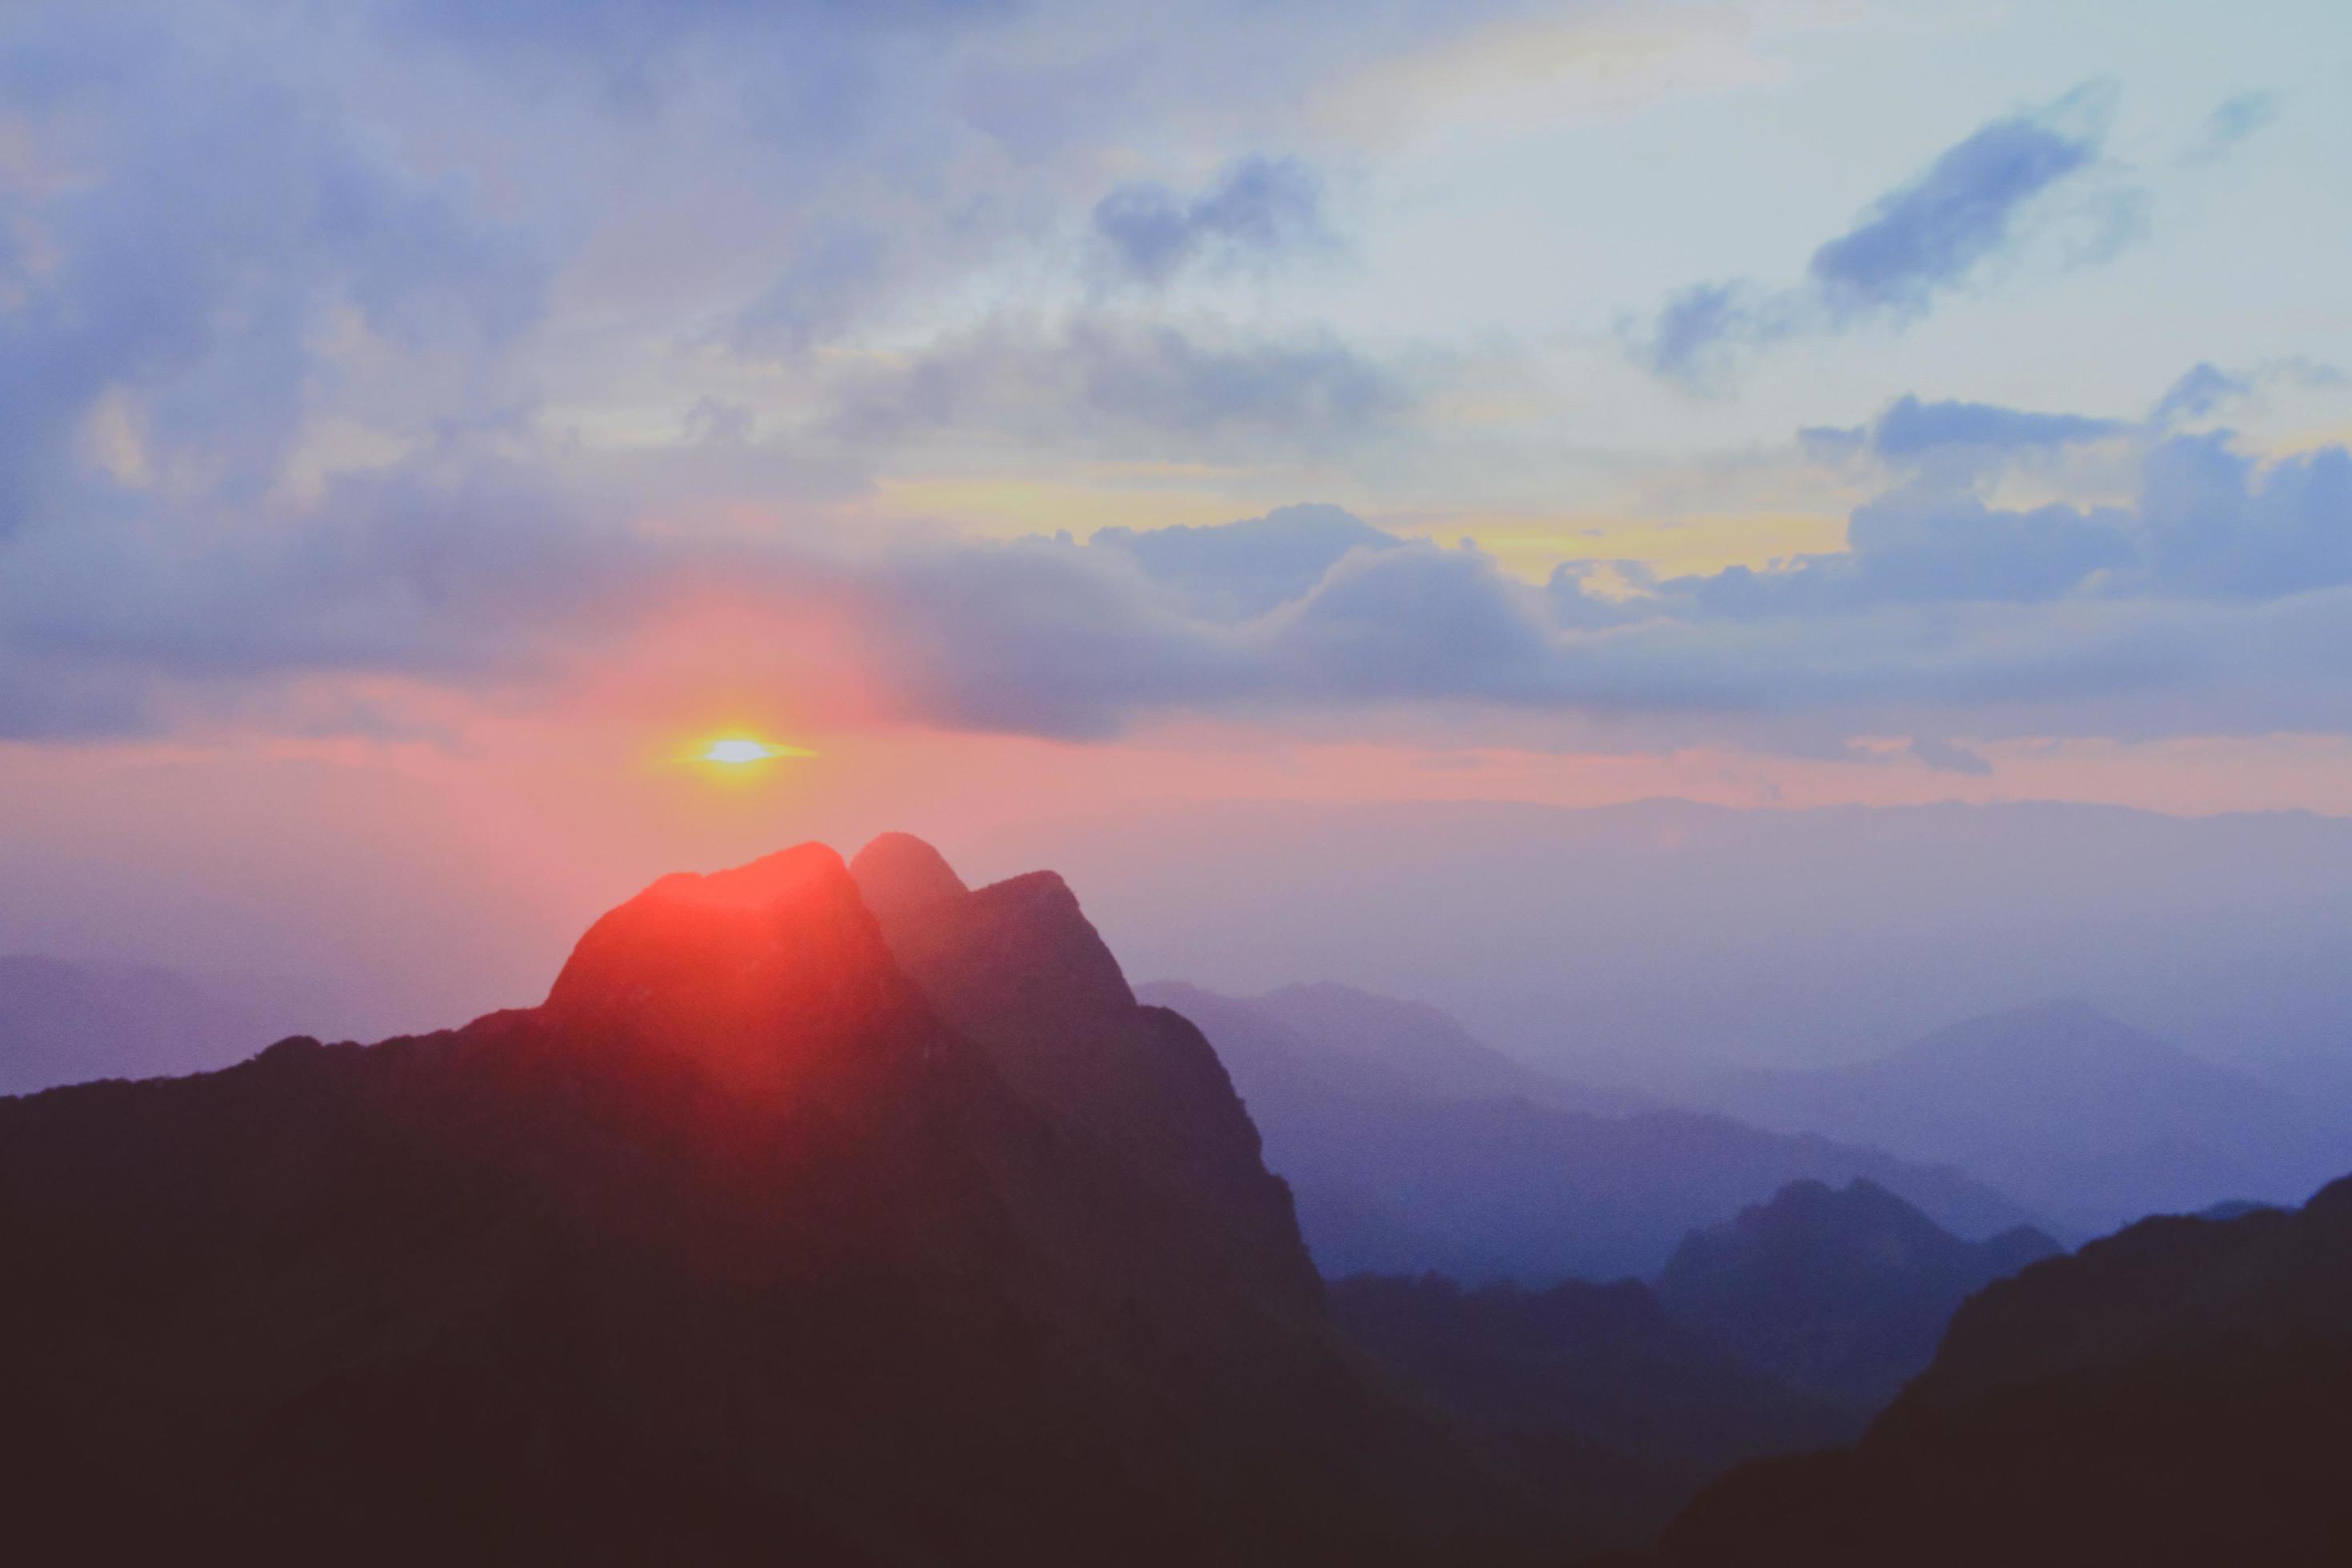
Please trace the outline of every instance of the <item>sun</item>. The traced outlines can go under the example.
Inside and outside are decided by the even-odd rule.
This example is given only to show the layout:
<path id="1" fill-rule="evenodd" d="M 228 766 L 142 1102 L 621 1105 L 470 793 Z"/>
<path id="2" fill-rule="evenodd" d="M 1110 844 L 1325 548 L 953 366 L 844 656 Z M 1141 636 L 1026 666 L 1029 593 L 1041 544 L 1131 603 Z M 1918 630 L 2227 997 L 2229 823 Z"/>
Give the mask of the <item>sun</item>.
<path id="1" fill-rule="evenodd" d="M 677 750 L 667 754 L 672 764 L 690 766 L 709 778 L 747 780 L 766 776 L 772 764 L 816 757 L 818 753 L 802 747 L 759 737 L 757 731 L 723 731 L 684 741 Z"/>

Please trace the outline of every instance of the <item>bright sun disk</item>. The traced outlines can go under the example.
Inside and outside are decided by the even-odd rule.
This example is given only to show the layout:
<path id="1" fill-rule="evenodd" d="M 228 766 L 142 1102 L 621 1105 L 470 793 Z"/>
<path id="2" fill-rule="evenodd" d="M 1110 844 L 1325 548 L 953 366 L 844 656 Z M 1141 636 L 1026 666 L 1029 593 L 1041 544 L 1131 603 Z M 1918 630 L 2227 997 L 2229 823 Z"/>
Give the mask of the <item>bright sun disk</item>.
<path id="1" fill-rule="evenodd" d="M 724 763 L 745 763 L 769 759 L 777 753 L 760 741 L 746 739 L 721 739 L 714 742 L 704 754 L 704 760 Z"/>

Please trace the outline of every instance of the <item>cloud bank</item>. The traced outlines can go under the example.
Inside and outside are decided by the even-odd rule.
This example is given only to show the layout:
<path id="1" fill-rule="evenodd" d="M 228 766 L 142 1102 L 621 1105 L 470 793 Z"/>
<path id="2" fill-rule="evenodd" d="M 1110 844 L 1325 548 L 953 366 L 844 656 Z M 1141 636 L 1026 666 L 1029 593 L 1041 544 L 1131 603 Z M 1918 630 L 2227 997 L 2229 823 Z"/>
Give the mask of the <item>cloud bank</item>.
<path id="1" fill-rule="evenodd" d="M 1912 733 L 1920 762 L 1972 773 L 1982 759 L 1945 736 L 2345 731 L 2352 723 L 2352 455 L 2337 445 L 2269 462 L 2239 452 L 2230 434 L 1906 397 L 1855 437 L 1889 467 L 1891 487 L 1853 512 L 1846 551 L 1660 581 L 1628 563 L 1612 595 L 1573 564 L 1539 587 L 1512 577 L 1487 553 L 1400 538 L 1332 506 L 1297 506 L 1224 526 L 1102 531 L 1090 539 L 900 542 L 866 550 L 650 534 L 511 466 L 467 458 L 333 489 L 299 529 L 240 536 L 233 530 L 165 555 L 122 530 L 44 537 L 0 588 L 0 640 L 15 679 L 0 690 L 0 728 L 14 734 L 122 731 L 165 721 L 171 691 L 252 689 L 322 672 L 372 672 L 458 685 L 555 679 L 701 596 L 751 604 L 778 626 L 825 614 L 881 717 L 1087 740 L 1173 713 L 1384 712 L 1465 703 L 1671 735 L 1710 723 L 1764 745 L 1820 746 L 1837 734 Z M 2005 506 L 1989 499 L 2006 469 L 2053 443 L 2106 443 L 2135 464 L 2137 491 L 2118 504 Z M 1977 454 L 1958 471 L 1929 460 L 1952 441 Z"/>

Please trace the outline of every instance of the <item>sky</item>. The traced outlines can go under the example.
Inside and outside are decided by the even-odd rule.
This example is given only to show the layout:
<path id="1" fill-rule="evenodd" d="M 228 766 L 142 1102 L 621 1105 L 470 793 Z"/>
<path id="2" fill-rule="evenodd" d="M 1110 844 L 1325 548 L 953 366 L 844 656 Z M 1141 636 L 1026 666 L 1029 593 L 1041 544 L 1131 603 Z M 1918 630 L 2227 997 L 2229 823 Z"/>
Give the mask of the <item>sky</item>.
<path id="1" fill-rule="evenodd" d="M 646 878 L 801 839 L 911 827 L 991 861 L 1172 805 L 1504 802 L 1574 807 L 1672 795 L 1739 808 L 2060 801 L 2167 812 L 2352 811 L 2352 16 L 2334 3 L 1490 4 L 1075 5 L 986 0 L 757 5 L 746 0 L 196 0 L 101 6 L 21 0 L 0 27 L 0 945 L 231 966 L 436 970 L 467 997 L 514 987 L 520 960 L 467 966 L 518 926 L 531 957 Z M 809 752 L 733 769 L 694 760 L 726 735 Z"/>

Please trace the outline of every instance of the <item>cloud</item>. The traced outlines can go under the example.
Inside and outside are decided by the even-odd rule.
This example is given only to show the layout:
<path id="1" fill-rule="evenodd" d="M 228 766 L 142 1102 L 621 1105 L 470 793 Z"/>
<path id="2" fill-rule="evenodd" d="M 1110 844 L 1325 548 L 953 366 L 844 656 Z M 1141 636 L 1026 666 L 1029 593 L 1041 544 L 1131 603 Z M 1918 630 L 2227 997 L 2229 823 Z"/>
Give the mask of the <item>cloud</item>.
<path id="1" fill-rule="evenodd" d="M 537 319 L 547 274 L 535 237 L 488 217 L 467 179 L 417 174 L 290 91 L 156 48 L 136 36 L 93 22 L 0 34 L 0 85 L 79 153 L 78 178 L 0 189 L 0 230 L 37 237 L 42 265 L 6 268 L 0 286 L 0 540 L 79 496 L 75 433 L 110 395 L 135 410 L 142 468 L 205 477 L 213 487 L 250 497 L 272 481 L 320 383 L 332 375 L 320 343 L 341 316 L 398 353 L 429 353 L 500 342 Z"/>
<path id="2" fill-rule="evenodd" d="M 2264 463 L 2216 436 L 2147 435 L 2138 491 L 2128 505 L 2011 509 L 1911 480 L 1855 510 L 1846 552 L 1663 582 L 1613 572 L 1610 597 L 1591 596 L 1597 573 L 1559 573 L 1543 588 L 1515 580 L 1485 552 L 1393 539 L 1334 508 L 1287 509 L 1218 528 L 1115 531 L 1097 542 L 942 540 L 865 552 L 645 531 L 512 465 L 476 459 L 336 484 L 313 512 L 278 528 L 193 531 L 185 549 L 158 554 L 135 525 L 21 541 L 0 592 L 0 732 L 119 731 L 167 724 L 177 704 L 250 699 L 320 674 L 386 674 L 466 689 L 529 689 L 625 649 L 633 630 L 712 592 L 752 607 L 780 632 L 772 678 L 799 689 L 835 683 L 845 661 L 877 715 L 961 728 L 1097 740 L 1156 715 L 1313 713 L 1501 710 L 1614 726 L 1621 737 L 1674 745 L 1708 738 L 1843 755 L 1843 735 L 1913 733 L 1918 761 L 1948 769 L 1973 766 L 1937 734 L 2170 734 L 2274 729 L 2352 731 L 2352 453 L 2339 447 Z M 782 634 L 820 615 L 827 626 L 821 683 Z"/>
<path id="3" fill-rule="evenodd" d="M 1992 121 L 1942 153 L 1920 176 L 1879 198 L 1854 228 L 1817 248 L 1807 268 L 1808 282 L 1833 324 L 1874 317 L 1910 318 L 1924 314 L 1937 296 L 1964 282 L 1982 263 L 2010 245 L 2025 205 L 2096 157 L 2102 132 L 2095 128 L 2065 129 L 2060 110 Z"/>
<path id="4" fill-rule="evenodd" d="M 2352 451 L 2335 445 L 2266 465 L 2233 450 L 2227 431 L 2209 435 L 2170 437 L 2156 445 L 2146 462 L 2138 521 L 2149 577 L 2176 592 L 2245 599 L 2274 598 L 2352 582 Z"/>
<path id="5" fill-rule="evenodd" d="M 2183 162 L 2203 162 L 2218 158 L 2276 120 L 2283 105 L 2278 95 L 2270 91 L 2252 90 L 2239 93 L 2222 101 L 2211 111 L 2183 154 Z"/>
<path id="6" fill-rule="evenodd" d="M 1659 586 L 1667 600 L 1685 598 L 1699 616 L 1748 620 L 1837 615 L 1872 605 L 1979 602 L 2029 604 L 2054 600 L 2081 589 L 2098 574 L 2128 568 L 2137 558 L 2122 514 L 2053 504 L 2025 510 L 1999 510 L 1970 495 L 1954 495 L 1937 485 L 1910 484 L 1863 504 L 1850 517 L 1846 552 L 1806 556 L 1781 569 L 1760 572 L 1738 565 L 1711 575 L 1672 578 Z"/>
<path id="7" fill-rule="evenodd" d="M 1963 746 L 1931 737 L 1914 737 L 1906 747 L 1906 753 L 1932 770 L 1969 776 L 1990 776 L 1993 771 L 1992 765 L 1981 753 Z"/>
<path id="8" fill-rule="evenodd" d="M 953 432 L 1060 447 L 1164 457 L 1173 451 L 1237 454 L 1344 449 L 1394 429 L 1417 403 L 1416 391 L 1400 375 L 1328 337 L 1310 335 L 1276 342 L 1214 341 L 1174 326 L 1148 326 L 1105 316 L 1083 316 L 1055 328 L 1010 318 L 857 375 L 844 386 L 830 433 L 853 445 L 895 442 L 924 432 Z"/>
<path id="9" fill-rule="evenodd" d="M 2169 387 L 2150 413 L 2151 423 L 2167 426 L 2182 420 L 2204 418 L 2223 403 L 2252 391 L 2252 384 L 2247 378 L 2224 373 L 2210 363 L 2200 363 L 2186 373 Z"/>
<path id="10" fill-rule="evenodd" d="M 1991 404 L 1956 400 L 1925 401 L 1907 394 L 1887 405 L 1868 426 L 1849 427 L 1814 426 L 1799 430 L 1800 447 L 1819 462 L 1842 466 L 1864 456 L 1885 467 L 1913 472 L 1948 489 L 1966 490 L 1982 473 L 2051 463 L 2075 447 L 2122 440 L 2138 434 L 2143 427 L 2130 421 L 2019 409 Z"/>
<path id="11" fill-rule="evenodd" d="M 1130 182 L 1103 196 L 1091 214 L 1094 232 L 1116 273 L 1132 281 L 1162 286 L 1192 268 L 1264 264 L 1304 251 L 1327 249 L 1334 243 L 1323 216 L 1321 179 L 1310 166 L 1298 159 L 1252 156 L 1231 163 L 1210 186 L 1188 197 L 1157 182 Z"/>
<path id="12" fill-rule="evenodd" d="M 2332 388 L 2346 385 L 2347 377 L 2335 367 L 2301 356 L 2292 356 L 2262 363 L 2248 371 L 2229 374 L 2209 363 L 2200 363 L 2179 378 L 2150 410 L 2149 423 L 2158 428 L 2210 417 L 2229 404 L 2276 387 Z"/>
<path id="13" fill-rule="evenodd" d="M 1395 549 L 1402 542 L 1335 505 L 1304 504 L 1280 508 L 1261 517 L 1214 526 L 1182 525 L 1144 531 L 1116 526 L 1097 531 L 1088 542 L 1095 548 L 1125 552 L 1154 580 L 1180 593 L 1191 613 L 1221 623 L 1250 620 L 1306 595 L 1351 551 Z"/>
<path id="14" fill-rule="evenodd" d="M 2007 453 L 2108 439 L 2130 428 L 2125 422 L 2074 415 L 2032 412 L 1981 403 L 1950 400 L 1926 402 L 1907 394 L 1887 407 L 1872 426 L 1870 447 L 1879 457 L 1896 459 L 1916 458 L 1938 448 L 1960 446 L 1985 447 Z"/>
<path id="15" fill-rule="evenodd" d="M 1103 529 L 1088 542 L 876 543 L 870 500 L 829 515 L 802 496 L 872 496 L 871 482 L 1118 463 L 1118 484 L 1203 462 L 1259 466 L 1252 484 L 1362 494 L 1436 400 L 1412 349 L 1387 360 L 1293 316 L 1276 329 L 1175 311 L 1151 290 L 1315 252 L 1332 243 L 1317 169 L 1260 153 L 1223 164 L 1197 189 L 1104 184 L 1126 150 L 1215 159 L 1222 105 L 1269 101 L 1457 25 L 1444 6 L 1313 30 L 1246 5 L 1155 18 L 1140 41 L 1086 14 L 1004 5 L 756 6 L 735 1 L 386 0 L 367 14 L 192 3 L 123 24 L 99 7 L 23 8 L 0 19 L 0 734 L 164 733 L 192 712 L 265 710 L 296 687 L 335 686 L 357 724 L 371 681 L 502 702 L 542 700 L 719 596 L 774 633 L 779 683 L 870 689 L 875 710 L 951 725 L 1093 738 L 1168 713 L 1485 712 L 1836 746 L 1849 734 L 2001 737 L 2004 728 L 2344 723 L 2346 454 L 2335 447 L 2273 462 L 2200 426 L 2273 372 L 2191 373 L 2146 423 L 1911 396 L 1854 430 L 1809 433 L 1885 489 L 1853 511 L 1848 549 L 1767 570 L 1655 580 L 1633 562 L 1571 563 L 1538 587 L 1483 554 L 1396 538 L 1334 507 L 1282 508 L 1219 529 Z M 2094 105 L 2068 103 L 1986 125 L 1870 206 L 1785 285 L 1706 283 L 1668 300 L 1653 345 L 1663 369 L 1690 377 L 1778 338 L 1913 320 L 2099 203 L 2109 163 Z M 2138 478 L 2095 505 L 2063 487 L 2074 447 Z M 815 621 L 834 663 L 799 667 L 793 629 Z M 1148 142 L 1180 100 L 1190 142 Z"/>
<path id="16" fill-rule="evenodd" d="M 2055 225 L 2046 198 L 2097 164 L 2105 136 L 2105 94 L 2086 86 L 2042 109 L 1990 121 L 1941 153 L 1918 175 L 1874 200 L 1847 232 L 1822 243 L 1812 254 L 1801 284 L 1777 289 L 1741 280 L 1699 283 L 1675 292 L 1632 344 L 1638 357 L 1660 375 L 1698 385 L 1720 374 L 1750 352 L 1787 338 L 1838 332 L 1863 323 L 1905 324 L 1927 314 L 1941 298 L 1970 284 L 2038 226 Z M 2081 259 L 2102 258 L 2137 232 L 2144 194 L 2122 188 L 2105 193 L 2088 213 L 2095 230 L 2079 248 Z"/>
<path id="17" fill-rule="evenodd" d="M 1772 294 L 1741 281 L 1692 284 L 1669 298 L 1638 351 L 1652 370 L 1668 378 L 1696 385 L 1717 374 L 1737 353 L 1789 336 L 1799 331 L 1804 301 L 1795 294 Z"/>
<path id="18" fill-rule="evenodd" d="M 886 296 L 896 259 L 886 240 L 871 229 L 855 227 L 818 234 L 770 286 L 738 313 L 728 337 L 736 352 L 751 354 L 796 356 L 839 337 Z"/>

